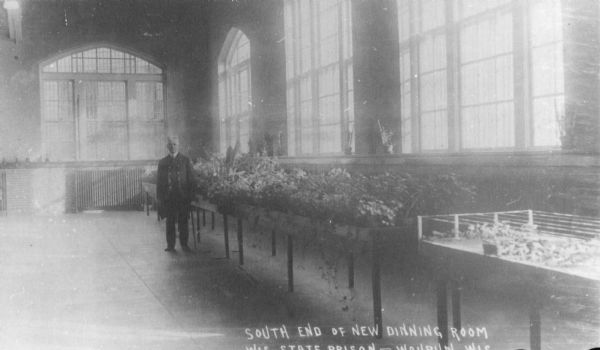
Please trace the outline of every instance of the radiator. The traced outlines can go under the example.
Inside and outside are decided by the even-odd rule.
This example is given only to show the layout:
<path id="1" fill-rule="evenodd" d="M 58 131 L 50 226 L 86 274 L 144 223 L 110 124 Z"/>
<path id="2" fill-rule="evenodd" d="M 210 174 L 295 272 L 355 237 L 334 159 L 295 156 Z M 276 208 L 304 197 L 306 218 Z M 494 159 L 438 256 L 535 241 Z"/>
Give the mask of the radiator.
<path id="1" fill-rule="evenodd" d="M 142 178 L 144 172 L 144 168 L 96 168 L 92 169 L 77 169 L 71 174 L 71 178 L 68 182 L 69 191 L 72 197 L 71 202 L 72 209 L 76 212 L 78 211 L 94 209 L 139 209 L 143 208 L 143 201 Z"/>

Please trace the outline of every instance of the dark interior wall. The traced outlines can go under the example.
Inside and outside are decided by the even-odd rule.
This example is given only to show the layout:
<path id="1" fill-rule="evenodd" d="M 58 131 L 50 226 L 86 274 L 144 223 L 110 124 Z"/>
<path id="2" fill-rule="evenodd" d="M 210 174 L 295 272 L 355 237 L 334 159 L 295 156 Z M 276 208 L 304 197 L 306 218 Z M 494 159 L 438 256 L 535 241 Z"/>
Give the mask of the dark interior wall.
<path id="1" fill-rule="evenodd" d="M 475 200 L 467 203 L 456 201 L 447 211 L 453 213 L 522 210 L 529 209 L 592 216 L 598 216 L 600 212 L 600 161 L 597 156 L 591 155 L 522 153 L 508 154 L 460 154 L 392 157 L 379 155 L 344 157 L 298 157 L 282 158 L 281 163 L 288 168 L 296 167 L 317 172 L 329 171 L 334 168 L 344 168 L 354 172 L 370 174 L 380 174 L 386 172 L 398 172 L 418 175 L 445 174 L 452 173 L 469 185 L 475 186 L 476 192 Z"/>
<path id="2" fill-rule="evenodd" d="M 251 141 L 256 144 L 263 144 L 265 136 L 275 138 L 277 144 L 281 134 L 280 153 L 285 154 L 287 142 L 285 138 L 286 128 L 286 109 L 285 52 L 283 18 L 283 0 L 241 0 L 239 1 L 216 1 L 211 4 L 208 25 L 210 29 L 209 49 L 210 61 L 209 69 L 212 85 L 212 107 L 211 111 L 213 123 L 213 151 L 218 151 L 219 146 L 218 99 L 218 59 L 229 31 L 234 28 L 241 30 L 249 39 L 251 47 L 251 82 L 253 106 L 252 135 Z"/>
<path id="3" fill-rule="evenodd" d="M 125 0 L 31 0 L 23 3 L 23 41 L 17 45 L 3 36 L 0 40 L 0 68 L 2 75 L 0 91 L 2 130 L 17 130 L 17 132 L 3 132 L 0 156 L 38 159 L 41 140 L 39 82 L 38 63 L 67 51 L 95 43 L 107 43 L 138 53 L 164 68 L 166 81 L 167 105 L 167 126 L 169 132 L 181 134 L 184 151 L 192 153 L 211 137 L 204 126 L 211 123 L 208 118 L 210 82 L 206 79 L 208 30 L 205 19 L 206 11 L 204 2 L 180 0 L 176 1 L 149 0 L 145 1 Z"/>
<path id="4" fill-rule="evenodd" d="M 19 57 L 19 51 L 16 44 L 3 35 L 0 39 L 0 161 L 8 161 L 13 162 L 17 157 L 21 162 L 26 158 L 32 158 L 38 155 L 40 144 L 39 110 L 35 108 L 39 103 L 39 93 L 37 89 L 37 71 L 23 64 Z"/>
<path id="5" fill-rule="evenodd" d="M 356 138 L 356 154 L 374 154 L 379 143 L 377 125 L 378 119 L 383 126 L 393 130 L 399 130 L 400 101 L 399 70 L 399 51 L 397 9 L 395 0 L 352 0 L 353 22 L 353 42 L 354 54 L 353 58 L 355 101 Z"/>
<path id="6" fill-rule="evenodd" d="M 563 148 L 581 153 L 600 153 L 600 2 L 596 0 L 563 0 L 565 51 L 565 90 L 566 104 L 565 108 L 566 126 L 566 135 Z"/>

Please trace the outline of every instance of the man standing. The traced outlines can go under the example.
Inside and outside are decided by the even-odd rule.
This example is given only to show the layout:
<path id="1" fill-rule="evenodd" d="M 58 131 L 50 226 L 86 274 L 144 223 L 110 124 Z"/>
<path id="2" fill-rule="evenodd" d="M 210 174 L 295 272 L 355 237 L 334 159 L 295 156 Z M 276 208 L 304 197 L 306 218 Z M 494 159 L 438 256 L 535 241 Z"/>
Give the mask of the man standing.
<path id="1" fill-rule="evenodd" d="M 176 240 L 175 223 L 177 223 L 181 248 L 186 252 L 190 250 L 187 244 L 188 238 L 188 220 L 190 209 L 190 205 L 194 195 L 195 185 L 195 180 L 190 160 L 186 157 L 178 152 L 178 137 L 168 137 L 167 147 L 169 154 L 159 161 L 157 173 L 157 194 L 159 217 L 166 217 L 166 231 L 167 247 L 164 251 L 174 252 Z"/>

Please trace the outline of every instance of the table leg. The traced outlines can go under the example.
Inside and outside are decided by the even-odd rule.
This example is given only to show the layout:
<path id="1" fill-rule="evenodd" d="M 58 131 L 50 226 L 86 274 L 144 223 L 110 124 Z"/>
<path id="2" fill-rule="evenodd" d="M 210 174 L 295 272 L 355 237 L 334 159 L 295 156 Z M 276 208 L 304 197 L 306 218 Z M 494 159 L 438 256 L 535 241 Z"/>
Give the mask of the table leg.
<path id="1" fill-rule="evenodd" d="M 238 218 L 237 223 L 237 232 L 238 246 L 239 260 L 239 264 L 242 265 L 244 264 L 243 240 L 243 224 L 242 219 Z"/>
<path id="2" fill-rule="evenodd" d="M 194 248 L 197 249 L 197 245 L 196 230 L 194 219 L 194 214 L 193 216 L 194 210 L 191 210 L 189 213 L 192 229 L 192 233 L 194 240 Z"/>
<path id="3" fill-rule="evenodd" d="M 372 233 L 372 240 L 371 250 L 372 258 L 372 284 L 373 306 L 374 322 L 377 329 L 377 338 L 382 338 L 383 332 L 382 306 L 381 291 L 380 257 L 379 233 Z"/>
<path id="4" fill-rule="evenodd" d="M 351 250 L 348 254 L 348 288 L 354 288 L 354 279 L 355 275 L 354 270 L 354 255 L 352 251 Z"/>
<path id="5" fill-rule="evenodd" d="M 295 291 L 294 290 L 293 269 L 293 240 L 292 236 L 288 234 L 287 237 L 287 254 L 288 282 L 288 290 L 291 292 Z"/>
<path id="6" fill-rule="evenodd" d="M 461 319 L 461 289 L 460 282 L 454 281 L 452 284 L 452 313 L 453 327 L 456 329 L 460 329 L 462 324 Z"/>
<path id="7" fill-rule="evenodd" d="M 198 241 L 200 244 L 200 235 L 201 231 L 200 220 L 200 211 L 197 207 L 196 209 L 196 218 L 197 236 Z"/>
<path id="8" fill-rule="evenodd" d="M 530 346 L 531 350 L 541 350 L 541 316 L 540 314 L 541 304 L 535 302 L 530 308 Z"/>
<path id="9" fill-rule="evenodd" d="M 229 259 L 229 246 L 228 227 L 228 219 L 226 214 L 223 214 L 223 221 L 224 237 L 224 241 L 226 258 Z M 214 217 L 214 212 L 213 215 Z"/>
<path id="10" fill-rule="evenodd" d="M 272 252 L 272 256 L 276 256 L 276 232 L 274 228 L 271 233 L 271 238 Z"/>
<path id="11" fill-rule="evenodd" d="M 438 281 L 437 286 L 437 316 L 438 328 L 440 332 L 441 336 L 439 340 L 439 345 L 443 348 L 448 345 L 449 330 L 448 327 L 448 314 L 447 291 L 447 281 L 444 279 Z"/>

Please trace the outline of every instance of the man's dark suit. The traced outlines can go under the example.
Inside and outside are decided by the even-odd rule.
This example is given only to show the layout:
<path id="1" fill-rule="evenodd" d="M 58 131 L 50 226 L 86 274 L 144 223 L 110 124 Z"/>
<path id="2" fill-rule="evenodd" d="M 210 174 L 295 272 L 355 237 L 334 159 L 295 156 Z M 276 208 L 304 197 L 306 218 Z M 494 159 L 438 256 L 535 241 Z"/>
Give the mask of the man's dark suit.
<path id="1" fill-rule="evenodd" d="M 194 195 L 195 185 L 195 180 L 190 159 L 178 153 L 175 156 L 169 155 L 159 161 L 157 173 L 157 197 L 160 203 L 158 208 L 160 217 L 166 217 L 166 236 L 168 249 L 173 249 L 176 242 L 175 224 L 176 220 L 179 230 L 180 244 L 182 248 L 187 249 L 188 232 L 188 217 L 190 209 L 190 205 Z"/>

